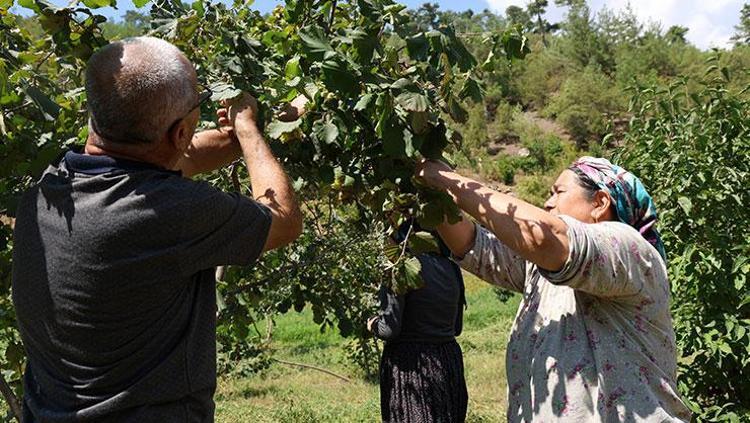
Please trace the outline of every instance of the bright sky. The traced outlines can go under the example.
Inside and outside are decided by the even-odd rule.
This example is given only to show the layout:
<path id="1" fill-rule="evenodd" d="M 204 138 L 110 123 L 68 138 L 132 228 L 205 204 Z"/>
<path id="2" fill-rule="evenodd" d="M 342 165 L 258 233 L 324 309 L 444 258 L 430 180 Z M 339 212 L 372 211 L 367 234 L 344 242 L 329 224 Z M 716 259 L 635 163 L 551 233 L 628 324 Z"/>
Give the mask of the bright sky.
<path id="1" fill-rule="evenodd" d="M 613 11 L 621 10 L 629 4 L 642 22 L 659 22 L 665 30 L 671 25 L 681 25 L 689 28 L 687 38 L 695 45 L 703 49 L 714 47 L 730 47 L 729 39 L 734 32 L 734 27 L 739 21 L 739 13 L 745 0 L 587 0 L 593 11 L 597 12 L 605 7 Z M 469 9 L 476 11 L 487 9 L 502 13 L 510 5 L 525 6 L 529 0 L 429 0 L 438 3 L 442 9 L 461 11 Z M 117 10 L 101 10 L 104 15 L 118 17 L 133 7 L 131 0 L 119 0 Z M 546 18 L 554 23 L 562 20 L 565 10 L 554 6 L 554 0 L 549 0 L 550 6 Z M 253 7 L 265 12 L 282 3 L 282 0 L 256 0 Z M 408 6 L 415 8 L 428 0 L 400 0 Z M 51 0 L 56 4 L 67 4 L 67 0 Z"/>

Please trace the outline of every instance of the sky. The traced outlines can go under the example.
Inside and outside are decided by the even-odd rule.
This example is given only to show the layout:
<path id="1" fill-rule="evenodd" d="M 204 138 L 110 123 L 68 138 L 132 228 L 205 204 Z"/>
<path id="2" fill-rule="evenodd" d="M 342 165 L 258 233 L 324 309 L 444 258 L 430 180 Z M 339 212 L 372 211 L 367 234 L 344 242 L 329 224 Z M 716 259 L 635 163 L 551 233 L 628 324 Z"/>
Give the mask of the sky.
<path id="1" fill-rule="evenodd" d="M 745 0 L 586 0 L 594 13 L 606 8 L 613 11 L 623 10 L 628 4 L 643 23 L 653 22 L 660 23 L 665 30 L 673 25 L 681 25 L 689 28 L 687 39 L 702 50 L 714 47 L 731 48 L 729 39 L 734 33 L 734 27 L 739 21 L 739 13 Z M 438 3 L 441 9 L 460 11 L 470 9 L 477 11 L 488 9 L 502 14 L 509 5 L 525 6 L 529 0 L 430 0 L 430 2 Z M 133 7 L 131 0 L 118 0 L 118 10 L 102 10 L 101 13 L 110 17 L 118 17 Z M 555 1 L 551 0 L 546 19 L 552 22 L 557 22 L 563 19 L 564 9 L 553 6 Z M 282 0 L 256 0 L 252 7 L 265 12 L 282 3 Z M 415 8 L 428 0 L 401 0 L 402 4 Z M 56 4 L 66 4 L 67 0 L 51 0 Z"/>

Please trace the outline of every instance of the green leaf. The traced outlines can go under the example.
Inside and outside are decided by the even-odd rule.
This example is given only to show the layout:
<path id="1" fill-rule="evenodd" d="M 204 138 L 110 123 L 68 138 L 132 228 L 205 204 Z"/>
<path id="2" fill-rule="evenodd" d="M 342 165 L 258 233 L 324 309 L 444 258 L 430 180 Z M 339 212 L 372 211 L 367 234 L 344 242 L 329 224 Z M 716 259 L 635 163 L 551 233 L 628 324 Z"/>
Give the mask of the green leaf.
<path id="1" fill-rule="evenodd" d="M 18 0 L 18 5 L 25 8 L 30 9 L 38 13 L 42 12 L 41 11 L 39 7 L 34 0 Z"/>
<path id="2" fill-rule="evenodd" d="M 422 231 L 411 234 L 409 240 L 409 244 L 410 252 L 415 255 L 426 253 L 439 253 L 440 251 L 437 240 L 428 232 Z"/>
<path id="3" fill-rule="evenodd" d="M 360 90 L 359 81 L 355 75 L 345 64 L 338 60 L 327 60 L 322 63 L 321 69 L 322 71 L 322 78 L 324 83 L 329 90 L 335 91 L 348 98 L 356 97 Z"/>
<path id="4" fill-rule="evenodd" d="M 416 35 L 406 38 L 407 51 L 411 59 L 419 62 L 426 61 L 430 50 L 430 46 L 423 32 Z"/>
<path id="5" fill-rule="evenodd" d="M 43 114 L 45 120 L 52 121 L 58 118 L 61 107 L 35 86 L 29 86 L 23 89 L 24 91 L 31 99 Z"/>
<path id="6" fill-rule="evenodd" d="M 299 63 L 300 57 L 296 55 L 286 63 L 285 70 L 285 76 L 287 80 L 291 80 L 297 77 L 301 77 L 301 71 Z"/>
<path id="7" fill-rule="evenodd" d="M 530 50 L 527 44 L 527 38 L 523 35 L 522 35 L 518 29 L 508 29 L 503 34 L 501 41 L 502 44 L 508 60 L 517 59 L 523 59 L 530 51 Z"/>
<path id="8" fill-rule="evenodd" d="M 420 135 L 425 133 L 430 130 L 429 118 L 429 114 L 426 112 L 410 112 L 411 127 L 415 134 Z"/>
<path id="9" fill-rule="evenodd" d="M 406 153 L 406 146 L 403 134 L 404 129 L 394 118 L 389 116 L 379 121 L 376 130 L 383 143 L 383 150 L 388 156 L 395 157 L 404 157 Z"/>
<path id="10" fill-rule="evenodd" d="M 411 257 L 404 261 L 403 266 L 404 271 L 403 275 L 405 279 L 405 284 L 407 289 L 416 289 L 422 286 L 423 282 L 422 278 L 420 274 L 422 267 L 421 263 L 416 257 Z"/>
<path id="11" fill-rule="evenodd" d="M 238 89 L 233 86 L 229 84 L 223 83 L 215 83 L 209 85 L 212 93 L 211 98 L 212 101 L 217 102 L 223 100 L 229 100 L 235 98 L 241 94 L 242 90 Z"/>
<path id="12" fill-rule="evenodd" d="M 456 123 L 465 123 L 468 118 L 468 113 L 455 98 L 451 98 L 448 102 L 448 110 L 449 114 L 453 119 Z"/>
<path id="13" fill-rule="evenodd" d="M 327 144 L 331 144 L 335 142 L 339 135 L 339 131 L 338 127 L 329 121 L 319 121 L 315 123 L 313 130 L 318 139 L 322 141 Z"/>
<path id="14" fill-rule="evenodd" d="M 315 61 L 319 61 L 323 60 L 326 53 L 334 51 L 324 31 L 317 25 L 303 27 L 299 32 L 299 36 L 302 42 L 303 51 L 305 56 Z"/>
<path id="15" fill-rule="evenodd" d="M 116 4 L 116 0 L 82 0 L 85 5 L 90 8 L 94 9 L 102 7 L 115 6 Z"/>
<path id="16" fill-rule="evenodd" d="M 268 134 L 270 138 L 276 139 L 280 138 L 282 134 L 292 132 L 297 129 L 301 124 L 303 119 L 299 119 L 289 122 L 284 122 L 276 120 L 270 123 L 267 127 Z"/>
<path id="17" fill-rule="evenodd" d="M 686 197 L 678 197 L 677 201 L 679 205 L 687 215 L 690 215 L 691 209 L 692 211 L 692 203 L 690 199 Z"/>
<path id="18" fill-rule="evenodd" d="M 133 3 L 136 8 L 140 8 L 146 5 L 150 0 L 133 0 Z"/>
<path id="19" fill-rule="evenodd" d="M 356 62 L 365 65 L 371 64 L 374 52 L 379 42 L 377 35 L 378 31 L 377 27 L 370 28 L 370 33 L 357 29 L 352 30 L 347 33 L 353 41 L 354 52 L 353 57 Z"/>
<path id="20" fill-rule="evenodd" d="M 401 94 L 396 97 L 396 102 L 403 108 L 408 111 L 415 112 L 425 112 L 428 107 L 428 102 L 427 98 L 423 95 L 419 93 L 411 92 L 406 92 Z"/>
<path id="21" fill-rule="evenodd" d="M 479 103 L 483 100 L 482 90 L 477 80 L 469 76 L 464 82 L 458 97 L 464 100 L 467 98 L 471 98 L 474 102 Z"/>
<path id="22" fill-rule="evenodd" d="M 443 151 L 448 144 L 448 140 L 446 136 L 446 126 L 442 122 L 437 126 L 432 128 L 428 135 L 425 136 L 425 140 L 419 149 L 420 153 L 425 157 L 431 159 L 441 159 Z"/>
<path id="23" fill-rule="evenodd" d="M 389 261 L 393 264 L 397 262 L 399 257 L 401 253 L 401 247 L 396 244 L 386 244 L 383 250 L 384 254 Z"/>
<path id="24" fill-rule="evenodd" d="M 362 96 L 355 105 L 354 108 L 355 111 L 361 111 L 365 110 L 372 101 L 374 95 L 369 93 Z"/>

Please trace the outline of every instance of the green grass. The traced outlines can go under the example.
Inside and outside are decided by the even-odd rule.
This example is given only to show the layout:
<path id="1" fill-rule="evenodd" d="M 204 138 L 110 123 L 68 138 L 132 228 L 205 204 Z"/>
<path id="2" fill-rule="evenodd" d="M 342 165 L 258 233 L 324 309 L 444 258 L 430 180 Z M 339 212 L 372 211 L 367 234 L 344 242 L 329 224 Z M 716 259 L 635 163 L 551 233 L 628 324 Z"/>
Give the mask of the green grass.
<path id="1" fill-rule="evenodd" d="M 276 363 L 262 373 L 246 378 L 220 378 L 216 394 L 216 421 L 222 423 L 245 421 L 266 422 L 380 422 L 378 385 L 364 381 L 355 366 L 347 361 L 343 348 L 346 341 L 333 331 L 320 332 L 309 311 L 298 313 L 291 312 L 278 318 L 273 340 L 274 357 L 291 361 L 310 364 L 328 369 L 351 379 L 349 383 L 320 372 Z M 504 364 L 506 341 L 519 300 L 516 296 L 505 304 L 498 300 L 492 287 L 466 274 L 468 308 L 465 313 L 464 331 L 458 340 L 463 350 L 469 396 L 468 422 L 496 422 L 505 420 L 506 394 L 506 382 Z"/>

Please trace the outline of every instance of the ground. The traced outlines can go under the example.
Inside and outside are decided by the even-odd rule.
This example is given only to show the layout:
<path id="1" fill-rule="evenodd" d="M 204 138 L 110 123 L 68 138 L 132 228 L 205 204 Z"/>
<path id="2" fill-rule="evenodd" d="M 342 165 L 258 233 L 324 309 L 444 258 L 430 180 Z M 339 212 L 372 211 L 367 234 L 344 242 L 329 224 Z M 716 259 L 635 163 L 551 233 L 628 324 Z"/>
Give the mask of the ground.
<path id="1" fill-rule="evenodd" d="M 349 383 L 315 370 L 303 369 L 275 363 L 265 372 L 246 378 L 219 379 L 216 395 L 216 422 L 223 423 L 247 421 L 258 422 L 379 422 L 379 392 L 377 383 L 370 383 L 357 376 L 357 370 L 347 361 L 342 348 L 346 341 L 334 332 L 320 333 L 317 325 L 313 323 L 311 313 L 304 311 L 300 313 L 291 312 L 278 319 L 274 337 L 275 358 L 310 364 L 326 368 L 351 379 Z M 506 382 L 504 364 L 506 339 L 520 299 L 516 296 L 504 303 L 499 300 L 493 287 L 465 274 L 468 308 L 465 313 L 464 332 L 458 340 L 463 350 L 469 396 L 468 422 L 503 422 L 506 403 Z"/>

